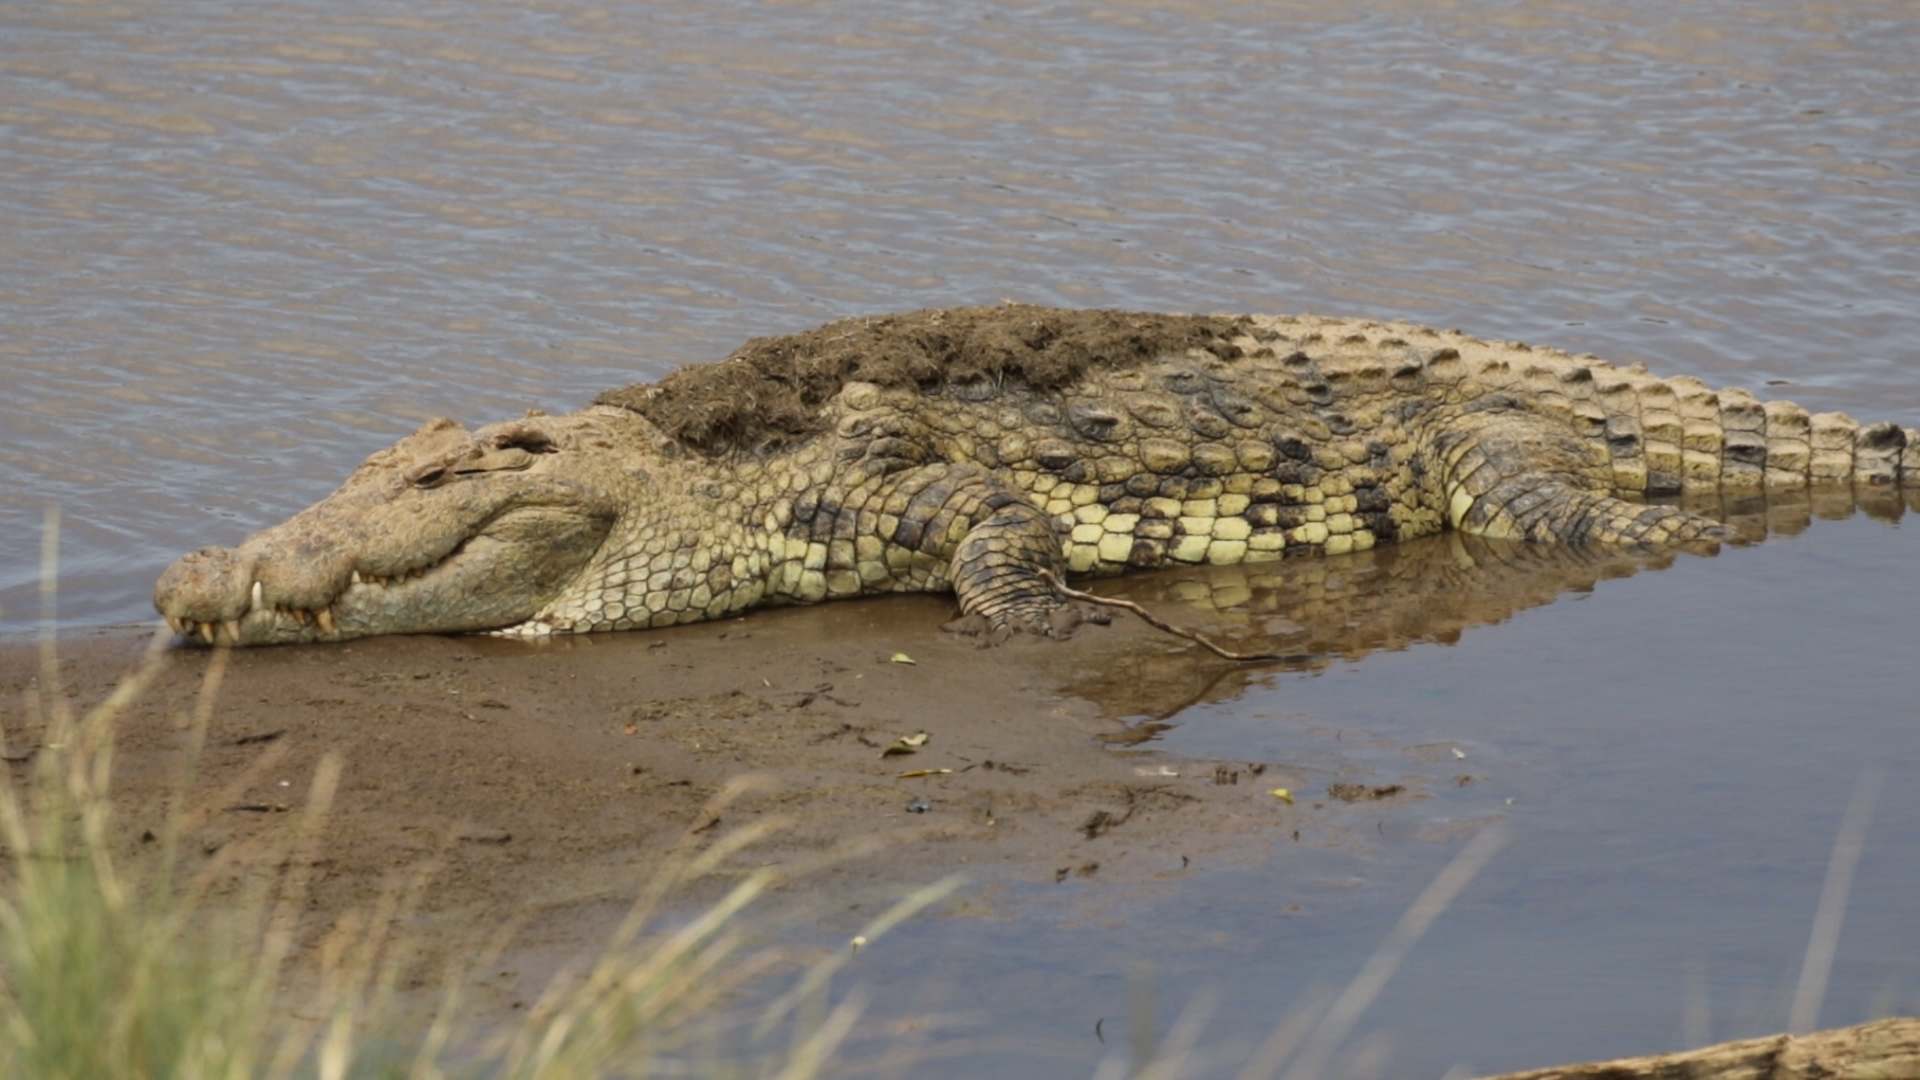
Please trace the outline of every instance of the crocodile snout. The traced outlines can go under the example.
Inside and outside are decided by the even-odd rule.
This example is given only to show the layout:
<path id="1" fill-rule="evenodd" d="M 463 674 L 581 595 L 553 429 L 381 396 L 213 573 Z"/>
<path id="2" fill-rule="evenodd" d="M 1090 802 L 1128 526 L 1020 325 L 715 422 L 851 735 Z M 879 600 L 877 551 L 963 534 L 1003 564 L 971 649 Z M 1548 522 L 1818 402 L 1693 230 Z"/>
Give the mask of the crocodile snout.
<path id="1" fill-rule="evenodd" d="M 288 554 L 279 558 L 256 538 L 238 548 L 205 547 L 184 556 L 165 571 L 155 587 L 154 604 L 176 632 L 209 643 L 242 644 L 285 630 L 301 639 L 330 634 L 335 630 L 331 605 L 350 584 L 361 581 L 346 553 L 306 537 L 301 542 L 287 544 Z"/>
<path id="2" fill-rule="evenodd" d="M 212 626 L 234 622 L 243 616 L 250 607 L 254 560 L 233 549 L 205 546 L 180 558 L 163 573 L 155 586 L 154 605 L 177 631 L 188 633 L 199 629 L 212 641 Z"/>

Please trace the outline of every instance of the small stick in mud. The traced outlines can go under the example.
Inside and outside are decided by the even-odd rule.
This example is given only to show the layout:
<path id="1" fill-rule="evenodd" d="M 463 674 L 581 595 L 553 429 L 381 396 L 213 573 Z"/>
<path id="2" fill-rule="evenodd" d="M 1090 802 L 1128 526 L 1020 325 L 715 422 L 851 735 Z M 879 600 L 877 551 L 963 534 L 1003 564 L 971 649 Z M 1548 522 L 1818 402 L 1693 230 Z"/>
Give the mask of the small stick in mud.
<path id="1" fill-rule="evenodd" d="M 1061 595 L 1066 598 L 1102 606 L 1121 608 L 1133 613 L 1150 625 L 1165 632 L 1196 642 L 1224 659 L 1240 663 L 1259 662 L 1310 662 L 1321 658 L 1315 654 L 1301 653 L 1242 653 L 1225 649 L 1198 632 L 1173 625 L 1158 618 L 1136 603 L 1120 599 L 1103 597 L 1069 587 L 1050 571 L 1041 570 L 1041 577 Z"/>

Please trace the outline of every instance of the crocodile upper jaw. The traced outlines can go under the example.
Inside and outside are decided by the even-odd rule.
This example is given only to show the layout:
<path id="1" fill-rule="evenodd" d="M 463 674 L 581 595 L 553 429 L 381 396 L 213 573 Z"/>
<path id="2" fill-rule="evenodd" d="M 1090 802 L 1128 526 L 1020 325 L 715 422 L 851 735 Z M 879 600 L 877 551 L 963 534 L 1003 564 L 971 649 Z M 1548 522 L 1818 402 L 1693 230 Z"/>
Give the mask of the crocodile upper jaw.
<path id="1" fill-rule="evenodd" d="M 611 516 L 537 507 L 508 510 L 431 566 L 388 577 L 349 570 L 337 590 L 315 602 L 309 593 L 295 603 L 272 584 L 277 578 L 273 564 L 247 549 L 204 548 L 179 560 L 164 573 L 156 588 L 155 604 L 175 631 L 201 643 L 241 645 L 333 641 L 384 633 L 457 633 L 503 629 L 532 619 L 587 568 L 610 530 Z"/>

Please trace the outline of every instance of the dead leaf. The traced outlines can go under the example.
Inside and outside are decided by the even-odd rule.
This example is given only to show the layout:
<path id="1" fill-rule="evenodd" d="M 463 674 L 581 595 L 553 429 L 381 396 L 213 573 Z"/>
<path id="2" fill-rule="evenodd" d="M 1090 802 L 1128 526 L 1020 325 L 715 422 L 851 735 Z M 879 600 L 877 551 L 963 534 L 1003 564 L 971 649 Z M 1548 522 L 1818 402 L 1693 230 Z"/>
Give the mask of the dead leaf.
<path id="1" fill-rule="evenodd" d="M 911 754 L 915 753 L 930 740 L 930 735 L 925 732 L 919 732 L 914 734 L 903 736 L 897 739 L 882 752 L 882 758 Z"/>

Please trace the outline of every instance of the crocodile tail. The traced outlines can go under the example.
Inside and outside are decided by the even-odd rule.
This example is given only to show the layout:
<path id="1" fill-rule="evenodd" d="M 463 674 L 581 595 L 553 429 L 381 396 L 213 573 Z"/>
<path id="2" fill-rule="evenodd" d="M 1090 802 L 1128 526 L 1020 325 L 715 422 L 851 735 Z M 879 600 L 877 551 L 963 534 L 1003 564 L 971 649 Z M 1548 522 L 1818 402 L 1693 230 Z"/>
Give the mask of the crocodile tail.
<path id="1" fill-rule="evenodd" d="M 1734 493 L 1835 485 L 1888 486 L 1920 491 L 1920 432 L 1889 422 L 1862 424 L 1841 412 L 1812 413 L 1788 401 L 1762 401 L 1740 388 L 1717 390 L 1692 377 L 1657 378 L 1640 365 L 1615 366 L 1590 355 L 1573 356 L 1553 349 L 1474 339 L 1455 332 L 1423 332 L 1443 346 L 1423 359 L 1423 379 L 1455 402 L 1490 393 L 1517 391 L 1539 411 L 1559 417 L 1587 440 L 1603 445 L 1612 462 L 1611 487 L 1621 493 L 1655 496 L 1713 492 Z M 1418 328 L 1402 328 L 1409 338 L 1422 338 Z"/>
<path id="2" fill-rule="evenodd" d="M 1858 485 L 1920 488 L 1920 433 L 1889 422 L 1861 424 L 1842 412 L 1812 413 L 1789 401 L 1761 401 L 1741 389 L 1714 390 L 1694 377 L 1655 378 L 1637 366 L 1622 368 L 1596 363 L 1588 366 L 1598 432 L 1613 462 L 1614 484 L 1618 491 L 1657 495 L 1709 492 L 1738 493 L 1832 485 Z"/>

